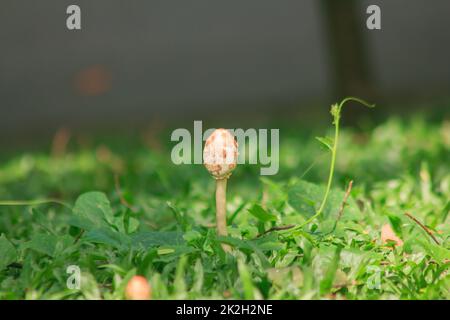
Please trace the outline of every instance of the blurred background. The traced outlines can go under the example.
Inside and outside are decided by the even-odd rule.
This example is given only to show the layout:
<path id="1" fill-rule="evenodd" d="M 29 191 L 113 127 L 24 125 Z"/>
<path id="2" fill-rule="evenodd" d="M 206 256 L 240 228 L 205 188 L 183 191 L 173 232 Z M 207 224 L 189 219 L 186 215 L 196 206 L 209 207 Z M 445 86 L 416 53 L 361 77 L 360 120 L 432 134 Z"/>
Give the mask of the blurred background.
<path id="1" fill-rule="evenodd" d="M 131 130 L 169 122 L 214 119 L 271 119 L 275 116 L 293 121 L 308 121 L 317 114 L 327 114 L 330 105 L 348 95 L 358 96 L 377 103 L 380 109 L 376 114 L 405 114 L 417 109 L 443 117 L 448 116 L 450 79 L 450 1 L 398 0 L 393 1 L 363 0 L 235 0 L 219 1 L 197 0 L 137 0 L 131 1 L 109 0 L 44 0 L 38 1 L 2 0 L 0 14 L 0 144 L 8 146 L 30 142 L 61 130 Z M 66 7 L 74 3 L 81 7 L 82 30 L 71 31 L 66 28 Z M 374 3 L 381 7 L 381 30 L 366 29 L 367 7 Z M 360 108 L 348 113 L 349 122 L 368 115 Z"/>

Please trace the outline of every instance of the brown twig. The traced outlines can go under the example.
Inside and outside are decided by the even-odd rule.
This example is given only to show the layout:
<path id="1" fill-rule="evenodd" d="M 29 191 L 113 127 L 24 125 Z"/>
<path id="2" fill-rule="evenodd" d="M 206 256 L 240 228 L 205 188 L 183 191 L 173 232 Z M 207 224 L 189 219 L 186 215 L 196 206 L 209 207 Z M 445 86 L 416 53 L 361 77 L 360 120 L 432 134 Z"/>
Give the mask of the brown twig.
<path id="1" fill-rule="evenodd" d="M 351 192 L 353 184 L 353 180 L 352 179 L 349 183 L 347 188 L 342 202 L 339 210 L 337 218 L 336 223 L 339 221 L 343 214 L 345 207 L 347 204 L 348 198 Z"/>
<path id="2" fill-rule="evenodd" d="M 342 216 L 345 208 L 347 204 L 348 198 L 350 195 L 352 188 L 353 184 L 353 180 L 351 180 L 348 185 L 342 202 L 334 225 L 332 230 L 330 232 L 326 233 L 326 235 L 330 234 L 335 231 L 336 228 L 338 223 Z"/>
<path id="3" fill-rule="evenodd" d="M 117 193 L 119 197 L 119 199 L 122 205 L 123 205 L 129 209 L 134 212 L 135 210 L 131 204 L 124 198 L 122 193 L 121 190 L 119 176 L 116 172 L 114 175 L 115 187 Z"/>
<path id="4" fill-rule="evenodd" d="M 274 231 L 278 231 L 287 230 L 295 227 L 297 225 L 285 225 L 287 226 L 283 226 L 273 227 L 267 230 L 262 233 L 258 234 L 256 238 L 258 238 L 269 233 Z"/>
<path id="5" fill-rule="evenodd" d="M 403 213 L 409 218 L 412 220 L 422 228 L 434 241 L 437 245 L 440 245 L 439 241 L 436 238 L 433 234 L 432 231 L 419 221 L 413 216 L 407 212 Z"/>

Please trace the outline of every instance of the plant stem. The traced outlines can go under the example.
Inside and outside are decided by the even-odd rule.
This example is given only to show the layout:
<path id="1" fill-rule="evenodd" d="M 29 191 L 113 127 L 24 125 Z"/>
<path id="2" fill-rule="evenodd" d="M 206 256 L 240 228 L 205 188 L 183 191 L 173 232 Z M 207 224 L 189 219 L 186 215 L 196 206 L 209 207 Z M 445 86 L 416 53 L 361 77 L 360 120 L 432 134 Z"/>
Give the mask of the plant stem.
<path id="1" fill-rule="evenodd" d="M 335 127 L 334 141 L 332 150 L 331 151 L 332 155 L 331 156 L 330 168 L 326 190 L 323 199 L 319 208 L 316 213 L 298 227 L 300 228 L 308 224 L 320 215 L 321 215 L 325 207 L 331 188 L 334 174 L 335 166 L 338 144 L 339 132 L 339 128 L 341 112 L 343 105 L 348 102 L 351 101 L 357 102 L 365 106 L 370 107 L 374 107 L 363 100 L 353 97 L 347 97 L 338 105 L 333 105 L 331 109 L 331 113 L 333 117 L 333 123 Z"/>
<path id="2" fill-rule="evenodd" d="M 405 215 L 412 220 L 422 228 L 433 240 L 437 245 L 440 245 L 439 241 L 437 239 L 433 234 L 432 231 L 423 224 L 420 221 L 410 214 L 406 212 Z"/>
<path id="3" fill-rule="evenodd" d="M 62 201 L 55 199 L 40 199 L 36 200 L 1 200 L 0 202 L 0 206 L 35 206 L 40 205 L 49 204 L 53 203 L 61 205 L 69 209 L 72 209 L 70 205 Z"/>
<path id="4" fill-rule="evenodd" d="M 287 225 L 285 226 L 276 226 L 269 229 L 259 234 L 258 234 L 256 238 L 259 238 L 271 232 L 275 231 L 279 231 L 288 230 L 295 227 L 295 225 Z"/>
<path id="5" fill-rule="evenodd" d="M 220 236 L 228 236 L 227 230 L 226 217 L 226 193 L 227 179 L 217 179 L 216 182 L 216 214 L 217 234 Z M 230 247 L 226 244 L 222 244 L 222 246 L 225 251 L 229 251 Z"/>
<path id="6" fill-rule="evenodd" d="M 325 206 L 333 180 L 335 165 L 338 142 L 339 130 L 339 121 L 338 121 L 336 122 L 335 123 L 335 133 L 333 147 L 331 151 L 332 153 L 329 172 L 328 180 L 325 194 L 323 198 L 320 206 L 317 212 L 302 224 L 301 224 L 300 228 L 310 223 L 311 222 L 321 214 Z"/>

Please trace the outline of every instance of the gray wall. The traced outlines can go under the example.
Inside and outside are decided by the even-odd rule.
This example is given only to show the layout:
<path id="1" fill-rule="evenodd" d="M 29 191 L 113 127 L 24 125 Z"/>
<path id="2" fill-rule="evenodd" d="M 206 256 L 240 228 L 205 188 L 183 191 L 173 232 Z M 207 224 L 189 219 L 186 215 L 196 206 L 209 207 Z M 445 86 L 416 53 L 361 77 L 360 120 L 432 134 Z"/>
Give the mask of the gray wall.
<path id="1" fill-rule="evenodd" d="M 48 0 L 0 0 L 0 131 L 20 132 L 33 127 L 56 127 L 63 124 L 118 122 L 146 118 L 158 113 L 185 115 L 205 109 L 205 113 L 221 106 L 268 105 L 295 103 L 329 95 L 331 87 L 326 44 L 322 26 L 323 20 L 318 1 L 278 0 L 135 0 L 131 1 L 109 0 L 84 1 Z M 364 31 L 369 38 L 370 52 L 378 88 L 387 93 L 402 91 L 414 93 L 423 90 L 450 87 L 450 0 L 400 0 L 378 1 L 360 1 L 364 4 L 381 4 L 382 10 L 382 31 Z M 82 95 L 73 84 L 79 71 L 100 64 L 110 77 L 110 87 L 105 93 L 91 96 Z M 68 31 L 65 26 L 67 4 L 79 4 L 82 9 L 82 31 Z M 361 17 L 365 17 L 365 5 L 361 9 Z M 363 19 L 360 27 L 366 28 Z"/>

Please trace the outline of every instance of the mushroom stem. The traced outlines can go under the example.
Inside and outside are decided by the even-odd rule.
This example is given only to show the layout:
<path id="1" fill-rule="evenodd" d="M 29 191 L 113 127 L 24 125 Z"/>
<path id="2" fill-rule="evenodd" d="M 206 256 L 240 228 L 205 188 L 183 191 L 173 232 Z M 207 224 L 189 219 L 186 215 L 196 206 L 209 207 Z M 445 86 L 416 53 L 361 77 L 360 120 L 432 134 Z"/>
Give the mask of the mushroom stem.
<path id="1" fill-rule="evenodd" d="M 226 193 L 227 179 L 217 179 L 216 182 L 216 213 L 217 227 L 217 231 L 218 235 L 223 236 L 227 236 L 226 219 Z"/>
<path id="2" fill-rule="evenodd" d="M 216 179 L 216 214 L 217 234 L 220 236 L 228 236 L 227 230 L 226 217 L 226 193 L 227 179 L 226 178 L 222 179 Z M 222 246 L 225 251 L 229 251 L 230 247 L 224 243 Z"/>
<path id="3" fill-rule="evenodd" d="M 216 223 L 218 236 L 227 236 L 226 215 L 226 190 L 227 180 L 231 175 L 232 171 L 236 168 L 238 153 L 238 145 L 232 133 L 224 129 L 216 129 L 209 137 L 206 141 L 203 153 L 203 162 L 206 168 L 216 181 Z M 222 242 L 222 247 L 225 251 L 229 251 L 232 249 L 227 245 Z"/>

